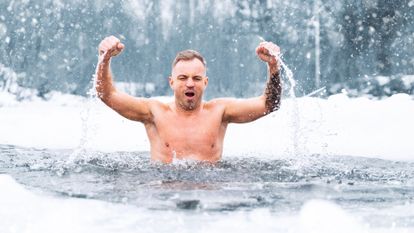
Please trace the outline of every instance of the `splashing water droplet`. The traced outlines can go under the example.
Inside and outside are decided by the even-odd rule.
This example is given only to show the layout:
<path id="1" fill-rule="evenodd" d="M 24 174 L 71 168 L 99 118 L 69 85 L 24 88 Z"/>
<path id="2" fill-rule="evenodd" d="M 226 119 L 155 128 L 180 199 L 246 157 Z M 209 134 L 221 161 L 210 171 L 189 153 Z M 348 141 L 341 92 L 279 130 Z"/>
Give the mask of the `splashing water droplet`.
<path id="1" fill-rule="evenodd" d="M 290 85 L 289 92 L 289 96 L 292 100 L 293 101 L 292 106 L 292 114 L 291 112 L 292 120 L 291 124 L 292 132 L 292 151 L 287 153 L 294 155 L 298 154 L 299 149 L 299 141 L 298 143 L 300 125 L 298 104 L 296 100 L 295 90 L 296 82 L 293 77 L 293 73 L 291 70 L 284 62 L 281 54 L 274 52 L 276 51 L 269 50 L 270 55 L 274 56 L 279 62 L 285 73 L 288 81 Z M 263 42 L 267 41 L 263 38 L 264 37 L 259 36 L 257 37 Z"/>
<path id="2" fill-rule="evenodd" d="M 81 113 L 82 127 L 82 132 L 80 141 L 77 149 L 75 149 L 67 161 L 67 164 L 73 164 L 77 160 L 82 157 L 87 155 L 86 151 L 88 143 L 94 131 L 94 122 L 91 117 L 93 109 L 98 99 L 97 86 L 98 85 L 97 74 L 102 66 L 98 65 L 101 64 L 106 53 L 104 53 L 98 57 L 98 61 L 94 75 L 92 77 L 91 84 L 91 88 L 87 92 L 87 97 L 85 106 Z"/>

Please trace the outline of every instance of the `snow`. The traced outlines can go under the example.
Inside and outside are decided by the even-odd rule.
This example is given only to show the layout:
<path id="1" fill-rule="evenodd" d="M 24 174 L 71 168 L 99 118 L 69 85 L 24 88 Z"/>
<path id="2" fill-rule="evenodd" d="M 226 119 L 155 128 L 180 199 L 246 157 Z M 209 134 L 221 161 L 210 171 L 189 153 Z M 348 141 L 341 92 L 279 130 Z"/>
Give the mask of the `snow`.
<path id="1" fill-rule="evenodd" d="M 0 232 L 138 232 L 177 232 L 226 232 L 230 231 L 245 232 L 316 232 L 320 233 L 337 232 L 410 232 L 414 229 L 408 227 L 384 228 L 380 226 L 370 226 L 360 221 L 365 215 L 372 216 L 372 210 L 368 208 L 353 212 L 329 201 L 313 199 L 306 201 L 298 212 L 274 213 L 270 209 L 260 208 L 249 211 L 199 213 L 172 211 L 158 211 L 154 220 L 154 211 L 122 203 L 112 203 L 98 200 L 56 197 L 33 188 L 29 190 L 8 175 L 0 173 L 0 215 L 1 219 Z M 300 154 L 312 154 L 362 156 L 396 160 L 414 160 L 413 131 L 414 101 L 411 96 L 404 94 L 397 94 L 385 99 L 377 100 L 364 97 L 350 98 L 344 94 L 337 94 L 326 99 L 306 97 L 293 99 L 283 99 L 281 110 L 249 124 L 230 124 L 225 141 L 224 157 L 239 156 L 250 156 L 262 158 L 275 158 Z M 38 98 L 33 98 L 29 101 L 16 101 L 13 95 L 0 92 L 0 100 L 4 103 L 0 107 L 0 144 L 8 144 L 28 147 L 62 149 L 77 149 L 81 144 L 83 148 L 102 151 L 144 151 L 149 149 L 149 144 L 142 124 L 124 119 L 99 101 L 57 92 L 48 94 L 46 101 Z M 408 203 L 378 210 L 384 216 L 399 216 L 408 213 L 412 215 L 412 203 Z M 161 101 L 170 102 L 172 97 L 155 97 Z M 164 224 L 152 224 L 155 220 Z"/>
<path id="2" fill-rule="evenodd" d="M 0 38 L 4 38 L 7 34 L 7 29 L 6 25 L 0 22 Z"/>
<path id="3" fill-rule="evenodd" d="M 397 94 L 385 99 L 377 100 L 364 97 L 350 98 L 344 94 L 332 95 L 327 99 L 305 97 L 293 99 L 284 99 L 280 110 L 251 123 L 245 124 L 230 124 L 225 139 L 223 156 L 254 156 L 264 158 L 276 158 L 280 157 L 311 154 L 360 156 L 396 160 L 414 160 L 414 146 L 412 138 L 414 127 L 412 120 L 414 116 L 414 101 L 411 96 L 404 94 Z M 35 98 L 29 101 L 17 102 L 11 94 L 0 93 L 0 144 L 7 144 L 38 148 L 65 149 L 77 149 L 81 145 L 87 149 L 102 151 L 149 151 L 149 143 L 143 125 L 123 118 L 99 101 L 66 94 L 54 93 L 50 94 L 47 101 Z M 170 101 L 172 97 L 155 97 L 162 101 Z"/>

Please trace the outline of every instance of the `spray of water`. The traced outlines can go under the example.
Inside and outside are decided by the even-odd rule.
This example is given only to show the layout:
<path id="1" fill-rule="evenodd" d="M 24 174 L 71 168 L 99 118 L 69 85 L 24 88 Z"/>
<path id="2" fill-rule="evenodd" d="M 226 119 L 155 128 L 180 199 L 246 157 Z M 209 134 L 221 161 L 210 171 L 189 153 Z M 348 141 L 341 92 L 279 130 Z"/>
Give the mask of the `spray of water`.
<path id="1" fill-rule="evenodd" d="M 300 158 L 293 163 L 291 167 L 297 170 L 301 170 L 301 168 L 309 163 L 309 156 L 300 156 L 309 154 L 306 147 L 306 135 L 300 132 L 307 130 L 306 127 L 302 127 L 300 124 L 300 114 L 298 105 L 298 101 L 296 100 L 295 89 L 296 83 L 293 77 L 293 72 L 289 68 L 284 62 L 281 55 L 275 52 L 276 51 L 269 50 L 270 55 L 274 56 L 280 63 L 289 84 L 290 85 L 289 92 L 290 101 L 292 101 L 290 111 L 291 120 L 290 120 L 292 143 L 291 151 L 287 151 L 287 155 L 293 155 L 297 158 Z M 325 86 L 309 93 L 305 97 L 313 96 L 322 93 L 326 90 Z M 265 41 L 262 37 L 258 36 L 261 41 Z"/>
<path id="2" fill-rule="evenodd" d="M 299 113 L 298 104 L 296 100 L 296 96 L 295 91 L 296 82 L 293 77 L 293 73 L 290 68 L 286 65 L 282 58 L 282 55 L 273 50 L 269 50 L 270 55 L 276 58 L 280 64 L 285 74 L 290 86 L 289 91 L 289 96 L 292 102 L 292 114 L 291 112 L 292 119 L 291 123 L 292 133 L 292 149 L 291 151 L 287 151 L 288 154 L 293 155 L 297 155 L 299 150 L 298 148 L 299 142 L 299 136 L 300 126 Z M 261 40 L 260 41 L 264 42 L 266 41 L 263 37 L 259 36 L 257 37 Z"/>
<path id="3" fill-rule="evenodd" d="M 81 113 L 82 127 L 81 138 L 78 146 L 71 155 L 67 161 L 67 165 L 72 165 L 76 161 L 83 158 L 87 154 L 86 151 L 88 144 L 89 140 L 93 135 L 96 128 L 94 125 L 94 122 L 92 118 L 93 114 L 93 110 L 98 100 L 98 94 L 96 88 L 98 84 L 97 79 L 97 75 L 100 70 L 99 70 L 102 66 L 98 65 L 103 62 L 103 58 L 105 54 L 98 57 L 98 64 L 96 68 L 95 72 L 91 81 L 91 87 L 87 93 L 87 97 L 85 107 Z"/>
<path id="4" fill-rule="evenodd" d="M 272 50 L 269 50 L 270 55 L 274 56 L 280 63 L 282 67 L 285 72 L 290 85 L 289 94 L 289 96 L 292 98 L 296 98 L 295 91 L 296 82 L 293 77 L 293 73 L 289 67 L 285 64 L 282 58 L 282 55 Z M 263 42 L 267 41 L 263 38 L 264 37 L 259 36 L 257 37 Z"/>

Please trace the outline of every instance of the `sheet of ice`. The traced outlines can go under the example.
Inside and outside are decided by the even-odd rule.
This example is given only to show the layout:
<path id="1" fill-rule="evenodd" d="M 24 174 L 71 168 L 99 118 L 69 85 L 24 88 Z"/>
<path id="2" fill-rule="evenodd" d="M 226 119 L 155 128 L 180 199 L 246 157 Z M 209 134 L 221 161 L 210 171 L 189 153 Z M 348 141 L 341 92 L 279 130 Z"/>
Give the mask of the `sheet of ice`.
<path id="1" fill-rule="evenodd" d="M 257 209 L 252 211 L 222 212 L 212 212 L 208 213 L 189 211 L 161 211 L 154 211 L 143 209 L 131 205 L 111 203 L 96 200 L 59 197 L 47 195 L 35 190 L 29 191 L 8 175 L 0 174 L 0 232 L 4 233 L 25 232 L 37 233 L 68 232 L 85 232 L 92 233 L 97 232 L 101 233 L 110 232 L 160 232 L 252 232 L 275 233 L 280 232 L 303 233 L 360 232 L 374 233 L 379 232 L 412 232 L 414 228 L 397 228 L 370 226 L 364 224 L 359 220 L 363 213 L 351 213 L 330 202 L 318 200 L 311 200 L 304 204 L 300 211 L 293 213 L 275 214 L 266 209 Z M 397 216 L 403 213 L 413 214 L 413 209 L 411 205 L 405 205 L 383 210 L 387 217 Z"/>
<path id="2" fill-rule="evenodd" d="M 349 98 L 345 95 L 341 94 L 324 99 L 307 97 L 294 99 L 284 99 L 280 110 L 254 122 L 247 124 L 233 124 L 229 125 L 224 144 L 224 156 L 244 156 L 271 157 L 275 158 L 300 154 L 344 155 L 374 157 L 395 160 L 414 160 L 414 144 L 411 136 L 414 131 L 414 99 L 406 94 L 398 94 L 382 100 L 374 100 L 363 97 L 357 98 Z M 139 123 L 126 120 L 97 100 L 92 101 L 81 97 L 54 93 L 48 101 L 36 100 L 21 102 L 13 101 L 11 96 L 5 96 L 0 103 L 0 144 L 8 144 L 39 148 L 68 149 L 76 149 L 81 143 L 84 148 L 105 151 L 149 151 L 149 144 L 143 125 Z M 157 97 L 163 101 L 170 101 L 170 97 Z"/>

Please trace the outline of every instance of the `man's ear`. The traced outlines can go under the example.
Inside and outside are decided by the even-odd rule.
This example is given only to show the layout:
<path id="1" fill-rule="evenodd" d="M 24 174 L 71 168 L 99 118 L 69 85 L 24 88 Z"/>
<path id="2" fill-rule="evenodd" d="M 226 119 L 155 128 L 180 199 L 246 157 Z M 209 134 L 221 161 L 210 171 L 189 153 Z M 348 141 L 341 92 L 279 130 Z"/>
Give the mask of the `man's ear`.
<path id="1" fill-rule="evenodd" d="M 208 77 L 206 76 L 204 80 L 205 86 L 209 85 L 208 84 Z"/>
<path id="2" fill-rule="evenodd" d="M 172 89 L 173 83 L 173 79 L 170 75 L 168 78 L 169 80 L 169 84 Z"/>

